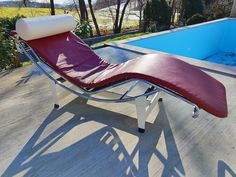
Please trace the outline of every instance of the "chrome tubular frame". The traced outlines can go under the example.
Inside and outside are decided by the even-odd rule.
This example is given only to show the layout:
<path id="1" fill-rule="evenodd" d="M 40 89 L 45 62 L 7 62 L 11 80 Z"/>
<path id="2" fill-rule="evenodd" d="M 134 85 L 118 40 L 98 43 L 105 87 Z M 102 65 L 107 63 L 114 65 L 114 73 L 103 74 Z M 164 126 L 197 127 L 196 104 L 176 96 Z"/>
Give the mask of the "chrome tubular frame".
<path id="1" fill-rule="evenodd" d="M 20 52 L 24 54 L 43 72 L 51 81 L 54 86 L 57 85 L 65 89 L 66 90 L 71 92 L 78 96 L 88 100 L 91 100 L 99 102 L 116 103 L 120 103 L 125 102 L 134 101 L 138 104 L 136 104 L 136 108 L 140 107 L 139 105 L 146 100 L 147 97 L 154 94 L 153 100 L 150 101 L 150 103 L 156 102 L 154 99 L 155 97 L 155 100 L 158 95 L 160 95 L 160 92 L 163 92 L 179 99 L 193 106 L 193 110 L 192 115 L 193 118 L 197 118 L 199 114 L 199 110 L 200 110 L 198 106 L 182 96 L 166 88 L 161 87 L 142 79 L 130 79 L 122 81 L 113 85 L 102 88 L 95 90 L 89 90 L 85 88 L 77 86 L 72 83 L 71 83 L 74 87 L 80 91 L 77 91 L 65 85 L 60 81 L 55 78 L 42 67 L 39 63 L 40 62 L 42 63 L 51 69 L 59 75 L 66 81 L 68 81 L 58 73 L 47 63 L 36 54 L 33 49 L 29 46 L 22 40 L 16 38 L 12 38 L 14 39 L 17 46 L 17 48 Z M 121 86 L 125 84 L 131 83 L 134 82 L 122 96 L 118 98 L 114 99 L 107 99 L 94 97 L 93 95 L 103 92 L 107 91 L 107 90 Z M 139 83 L 144 83 L 148 85 L 149 87 L 153 87 L 154 89 L 145 93 L 133 96 L 127 96 L 127 94 L 131 92 Z M 140 132 L 144 131 L 145 126 L 141 125 L 141 129 L 139 125 Z M 55 89 L 53 86 L 53 91 L 55 91 Z M 139 111 L 140 113 L 138 114 L 143 114 L 143 113 Z M 54 92 L 54 97 L 56 97 Z M 142 124 L 144 123 L 139 123 Z"/>

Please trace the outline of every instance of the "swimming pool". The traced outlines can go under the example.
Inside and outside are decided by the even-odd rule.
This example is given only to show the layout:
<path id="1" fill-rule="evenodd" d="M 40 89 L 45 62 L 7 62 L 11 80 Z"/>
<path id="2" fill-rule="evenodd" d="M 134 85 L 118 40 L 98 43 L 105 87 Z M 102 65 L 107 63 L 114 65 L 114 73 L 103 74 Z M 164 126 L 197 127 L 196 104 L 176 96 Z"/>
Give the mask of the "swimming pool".
<path id="1" fill-rule="evenodd" d="M 166 32 L 162 33 L 157 33 L 149 37 L 128 42 L 124 43 L 129 45 L 162 52 L 191 58 L 201 60 L 227 65 L 232 67 L 236 67 L 236 19 L 227 18 L 227 19 L 220 20 L 182 28 L 174 30 L 170 30 Z"/>

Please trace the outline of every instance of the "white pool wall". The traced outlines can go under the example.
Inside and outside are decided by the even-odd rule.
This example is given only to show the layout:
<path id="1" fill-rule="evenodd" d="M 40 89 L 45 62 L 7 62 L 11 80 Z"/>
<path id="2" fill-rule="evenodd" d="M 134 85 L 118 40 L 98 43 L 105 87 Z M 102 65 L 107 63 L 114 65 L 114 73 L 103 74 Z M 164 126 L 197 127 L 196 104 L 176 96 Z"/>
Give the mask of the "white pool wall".
<path id="1" fill-rule="evenodd" d="M 162 34 L 152 37 L 138 40 L 126 43 L 127 44 L 145 48 L 164 52 L 177 55 L 199 59 L 203 59 L 219 52 L 236 52 L 236 20 L 232 19 L 227 19 L 218 21 L 211 23 L 207 23 L 202 25 L 186 27 L 182 29 L 177 31 L 173 30 L 168 33 Z"/>
<path id="2" fill-rule="evenodd" d="M 228 24 L 224 25 L 224 31 L 221 36 L 221 39 L 219 47 L 219 51 L 222 52 L 231 52 L 236 53 L 236 19 L 230 19 L 226 21 L 227 23 Z"/>

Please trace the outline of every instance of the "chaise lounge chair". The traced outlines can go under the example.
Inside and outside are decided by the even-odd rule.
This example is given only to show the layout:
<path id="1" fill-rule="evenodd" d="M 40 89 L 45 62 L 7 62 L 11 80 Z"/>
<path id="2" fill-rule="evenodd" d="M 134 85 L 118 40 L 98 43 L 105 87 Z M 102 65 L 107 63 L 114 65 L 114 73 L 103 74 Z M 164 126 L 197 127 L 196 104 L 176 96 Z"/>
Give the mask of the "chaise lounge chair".
<path id="1" fill-rule="evenodd" d="M 44 72 L 52 82 L 55 101 L 56 99 L 55 85 L 58 85 L 83 98 L 103 102 L 113 102 L 118 103 L 123 102 L 134 101 L 137 109 L 138 127 L 140 132 L 144 132 L 145 128 L 145 122 L 148 115 L 157 103 L 160 98 L 160 93 L 166 93 L 172 96 L 179 98 L 193 106 L 193 117 L 197 117 L 199 113 L 200 108 L 218 117 L 227 117 L 227 104 L 225 87 L 218 81 L 197 68 L 178 59 L 170 55 L 156 54 L 145 55 L 121 64 L 112 64 L 108 63 L 93 52 L 91 48 L 87 45 L 77 36 L 71 31 L 75 26 L 75 21 L 73 17 L 69 15 L 55 15 L 55 16 L 19 19 L 16 24 L 16 32 L 13 34 L 19 50 L 25 54 L 32 62 Z M 114 99 L 93 97 L 93 95 L 115 87 L 122 86 L 130 82 L 131 86 L 118 98 Z M 139 83 L 144 83 L 149 86 L 144 93 L 133 96 L 127 96 Z M 38 63 L 42 62 L 52 69 L 62 77 L 56 78 Z M 64 84 L 65 81 L 70 81 L 77 89 L 72 89 Z M 153 98 L 149 102 L 147 99 L 149 96 Z M 56 100 L 55 107 L 58 107 Z"/>

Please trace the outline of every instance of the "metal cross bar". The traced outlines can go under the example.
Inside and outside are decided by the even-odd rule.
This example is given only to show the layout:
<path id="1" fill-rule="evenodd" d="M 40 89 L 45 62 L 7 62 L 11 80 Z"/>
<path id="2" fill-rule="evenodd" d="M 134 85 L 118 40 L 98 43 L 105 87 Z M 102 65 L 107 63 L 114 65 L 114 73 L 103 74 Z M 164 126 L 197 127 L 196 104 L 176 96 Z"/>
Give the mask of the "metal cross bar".
<path id="1" fill-rule="evenodd" d="M 133 90 L 133 88 L 137 87 L 136 86 L 139 82 L 140 81 L 135 81 L 131 86 L 120 98 L 121 99 L 123 99 L 127 94 Z"/>

